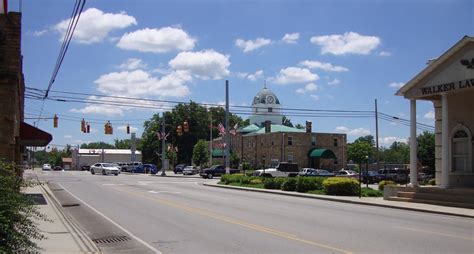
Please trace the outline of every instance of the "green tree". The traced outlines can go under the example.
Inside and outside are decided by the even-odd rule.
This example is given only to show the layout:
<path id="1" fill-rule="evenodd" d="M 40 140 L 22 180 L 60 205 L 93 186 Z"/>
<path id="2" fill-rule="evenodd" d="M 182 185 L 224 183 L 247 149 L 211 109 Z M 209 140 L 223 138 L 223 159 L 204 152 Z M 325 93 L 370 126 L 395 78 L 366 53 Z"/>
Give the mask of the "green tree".
<path id="1" fill-rule="evenodd" d="M 0 249 L 0 253 L 39 253 L 39 248 L 34 240 L 41 240 L 45 238 L 35 221 L 41 220 L 48 221 L 45 215 L 41 213 L 33 201 L 26 195 L 20 192 L 20 188 L 29 186 L 33 183 L 28 182 L 21 177 L 20 169 L 13 164 L 8 164 L 0 161 Z"/>
<path id="2" fill-rule="evenodd" d="M 348 159 L 358 164 L 365 162 L 367 158 L 370 158 L 373 154 L 373 147 L 368 143 L 364 141 L 360 141 L 358 142 L 354 142 L 348 145 L 347 151 Z"/>
<path id="3" fill-rule="evenodd" d="M 114 149 L 115 147 L 114 145 L 103 142 L 92 142 L 87 144 L 88 143 L 81 144 L 80 148 L 83 149 Z"/>
<path id="4" fill-rule="evenodd" d="M 383 161 L 387 163 L 399 163 L 404 164 L 409 163 L 409 147 L 407 143 L 394 141 L 392 144 L 389 148 L 381 148 L 380 151 L 380 161 Z"/>
<path id="5" fill-rule="evenodd" d="M 238 157 L 236 153 L 231 153 L 230 156 L 229 160 L 230 164 L 231 167 L 234 168 L 238 168 L 240 162 L 240 158 Z"/>
<path id="6" fill-rule="evenodd" d="M 418 145 L 417 156 L 420 162 L 423 166 L 427 166 L 432 170 L 436 169 L 435 168 L 435 134 L 426 131 L 419 135 L 418 134 L 417 141 Z"/>
<path id="7" fill-rule="evenodd" d="M 196 144 L 193 149 L 193 154 L 192 159 L 195 164 L 200 166 L 201 167 L 208 162 L 209 158 L 209 153 L 207 143 L 206 141 L 201 139 Z"/>
<path id="8" fill-rule="evenodd" d="M 365 142 L 369 144 L 370 146 L 374 147 L 375 145 L 375 140 L 373 136 L 371 135 L 365 135 L 367 136 L 362 136 L 358 138 L 354 141 L 354 143 L 361 142 Z"/>

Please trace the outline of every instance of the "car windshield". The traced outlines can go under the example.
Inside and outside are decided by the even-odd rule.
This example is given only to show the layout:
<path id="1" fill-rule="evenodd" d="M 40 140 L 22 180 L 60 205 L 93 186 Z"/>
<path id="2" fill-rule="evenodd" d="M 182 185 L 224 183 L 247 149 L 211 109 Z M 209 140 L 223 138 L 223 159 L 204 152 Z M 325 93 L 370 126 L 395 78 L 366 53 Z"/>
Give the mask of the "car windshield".
<path id="1" fill-rule="evenodd" d="M 116 165 L 114 164 L 109 163 L 105 163 L 101 165 L 103 165 L 103 167 L 116 167 Z"/>

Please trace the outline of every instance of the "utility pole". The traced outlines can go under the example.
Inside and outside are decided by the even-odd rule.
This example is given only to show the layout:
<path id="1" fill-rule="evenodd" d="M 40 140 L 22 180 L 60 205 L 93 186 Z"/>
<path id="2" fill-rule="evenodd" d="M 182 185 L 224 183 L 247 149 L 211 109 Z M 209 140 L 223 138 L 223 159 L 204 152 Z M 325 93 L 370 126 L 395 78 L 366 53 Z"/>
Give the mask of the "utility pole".
<path id="1" fill-rule="evenodd" d="M 379 138 L 378 121 L 378 114 L 377 99 L 375 99 L 375 115 L 376 133 L 376 152 L 375 157 L 376 155 L 376 160 L 377 170 L 379 170 Z"/>
<path id="2" fill-rule="evenodd" d="M 226 104 L 225 121 L 225 164 L 226 174 L 228 174 L 230 173 L 229 148 L 229 137 L 229 90 L 229 82 L 230 81 L 226 80 L 225 87 Z"/>
<path id="3" fill-rule="evenodd" d="M 210 140 L 209 144 L 210 160 L 210 166 L 214 165 L 213 164 L 212 159 L 214 158 L 212 158 L 213 142 L 212 144 L 213 140 L 212 131 L 213 127 L 212 122 L 212 112 L 213 111 L 209 110 L 210 114 Z"/>
<path id="4" fill-rule="evenodd" d="M 162 165 L 162 171 L 161 176 L 166 176 L 165 170 L 166 170 L 165 164 L 166 162 L 165 139 L 165 137 L 164 137 L 161 139 L 162 145 L 161 159 Z M 163 110 L 162 117 L 162 124 L 161 128 L 162 130 L 162 134 L 166 133 L 165 132 L 165 113 Z"/>

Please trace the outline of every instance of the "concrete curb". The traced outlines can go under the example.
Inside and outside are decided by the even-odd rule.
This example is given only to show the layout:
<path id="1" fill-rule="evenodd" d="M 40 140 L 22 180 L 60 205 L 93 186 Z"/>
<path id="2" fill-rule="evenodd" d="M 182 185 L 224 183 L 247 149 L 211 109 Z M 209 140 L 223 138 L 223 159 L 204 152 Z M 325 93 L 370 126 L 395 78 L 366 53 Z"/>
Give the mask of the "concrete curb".
<path id="1" fill-rule="evenodd" d="M 363 201 L 345 199 L 322 195 L 300 193 L 296 192 L 288 192 L 276 190 L 271 190 L 254 188 L 223 185 L 215 184 L 203 183 L 202 185 L 210 187 L 214 187 L 227 189 L 231 189 L 245 191 L 265 193 L 288 196 L 298 197 L 330 201 L 353 204 L 372 206 L 378 207 L 389 208 L 404 210 L 420 212 L 437 214 L 454 216 L 468 218 L 474 218 L 474 211 L 471 216 L 471 214 L 463 214 L 454 212 L 440 211 L 418 208 L 406 206 L 403 206 L 378 203 L 374 203 Z M 389 202 L 394 202 L 393 200 Z M 411 203 L 407 203 L 408 205 Z"/>

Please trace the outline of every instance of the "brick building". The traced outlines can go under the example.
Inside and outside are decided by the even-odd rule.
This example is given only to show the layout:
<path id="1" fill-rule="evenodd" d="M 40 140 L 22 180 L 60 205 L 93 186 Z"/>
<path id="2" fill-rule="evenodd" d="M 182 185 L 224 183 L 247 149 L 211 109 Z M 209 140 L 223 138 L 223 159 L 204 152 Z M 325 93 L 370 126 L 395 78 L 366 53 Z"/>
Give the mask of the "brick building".
<path id="1" fill-rule="evenodd" d="M 46 146 L 52 139 L 51 135 L 28 124 L 23 122 L 24 118 L 24 94 L 25 88 L 22 67 L 21 42 L 21 13 L 13 12 L 0 13 L 0 159 L 13 162 L 20 163 L 24 160 L 25 146 Z"/>
<path id="2" fill-rule="evenodd" d="M 346 155 L 346 134 L 330 133 L 316 133 L 312 132 L 312 123 L 307 121 L 305 130 L 282 125 L 282 121 L 283 117 L 280 112 L 281 107 L 279 99 L 268 88 L 264 87 L 254 98 L 252 105 L 252 110 L 253 114 L 250 118 L 251 125 L 238 129 L 236 135 L 231 136 L 230 150 L 240 158 L 241 162 L 246 162 L 256 168 L 270 167 L 275 162 L 289 162 L 296 163 L 301 168 L 305 167 L 322 168 L 330 170 L 337 170 L 346 167 L 347 156 Z M 221 159 L 223 154 L 222 149 L 213 149 L 213 157 Z M 213 147 L 218 147 L 222 142 L 221 138 L 213 139 Z"/>

